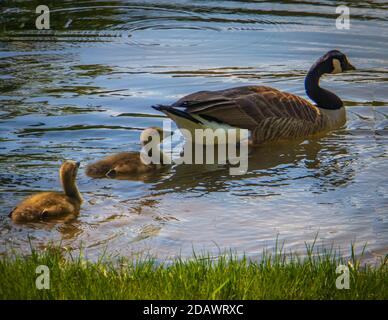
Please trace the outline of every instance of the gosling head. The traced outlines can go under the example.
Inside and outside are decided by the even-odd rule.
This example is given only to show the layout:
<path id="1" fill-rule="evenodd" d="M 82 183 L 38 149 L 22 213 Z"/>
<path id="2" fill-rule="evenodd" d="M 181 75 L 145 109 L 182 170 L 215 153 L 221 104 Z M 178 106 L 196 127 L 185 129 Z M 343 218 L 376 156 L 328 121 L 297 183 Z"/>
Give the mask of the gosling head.
<path id="1" fill-rule="evenodd" d="M 161 142 L 170 135 L 173 133 L 169 132 L 163 131 L 163 129 L 159 127 L 151 127 L 142 131 L 141 135 L 140 136 L 140 142 L 143 146 L 147 144 L 149 142 L 153 140 L 159 139 L 160 143 Z"/>
<path id="2" fill-rule="evenodd" d="M 74 182 L 76 179 L 77 174 L 79 166 L 80 166 L 80 162 L 78 162 L 70 160 L 66 160 L 62 165 L 60 169 L 60 176 L 62 183 L 70 182 Z"/>
<path id="3" fill-rule="evenodd" d="M 336 74 L 351 70 L 357 70 L 349 61 L 346 55 L 338 50 L 331 50 L 321 57 L 317 61 L 313 66 L 312 69 L 318 68 L 324 73 Z"/>

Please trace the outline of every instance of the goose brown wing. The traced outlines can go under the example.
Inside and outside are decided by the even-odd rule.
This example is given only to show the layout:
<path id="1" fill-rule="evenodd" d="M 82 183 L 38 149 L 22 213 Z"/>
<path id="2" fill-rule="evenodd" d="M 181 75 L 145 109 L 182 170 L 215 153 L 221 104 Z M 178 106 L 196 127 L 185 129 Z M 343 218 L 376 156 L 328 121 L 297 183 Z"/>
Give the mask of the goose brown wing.
<path id="1" fill-rule="evenodd" d="M 185 96 L 176 102 L 172 107 L 177 108 L 185 108 L 185 111 L 191 114 L 196 114 L 209 119 L 241 128 L 253 130 L 265 123 L 271 127 L 271 123 L 278 126 L 281 121 L 289 120 L 294 125 L 299 122 L 301 125 L 314 126 L 320 118 L 320 110 L 306 100 L 295 95 L 283 92 L 270 87 L 260 86 L 245 86 L 235 88 L 217 91 L 202 91 Z"/>

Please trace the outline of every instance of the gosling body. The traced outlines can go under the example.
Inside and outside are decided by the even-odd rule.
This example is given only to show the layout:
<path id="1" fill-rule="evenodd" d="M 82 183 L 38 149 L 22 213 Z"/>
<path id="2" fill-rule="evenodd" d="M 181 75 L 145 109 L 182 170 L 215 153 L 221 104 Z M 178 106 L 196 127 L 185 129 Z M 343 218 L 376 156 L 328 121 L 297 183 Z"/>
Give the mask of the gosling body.
<path id="1" fill-rule="evenodd" d="M 140 152 L 122 152 L 112 155 L 108 156 L 103 159 L 91 164 L 87 166 L 86 170 L 86 174 L 90 177 L 102 177 L 106 176 L 111 177 L 131 175 L 136 175 L 153 172 L 160 168 L 163 165 L 151 164 L 144 164 L 140 157 Z"/>
<path id="2" fill-rule="evenodd" d="M 60 178 L 64 191 L 63 193 L 59 192 L 42 192 L 28 197 L 19 204 L 11 211 L 9 215 L 14 222 L 26 222 L 65 216 L 75 217 L 79 214 L 82 198 L 76 185 L 76 176 L 79 165 L 79 163 L 72 161 L 65 161 L 60 170 Z"/>
<path id="3" fill-rule="evenodd" d="M 147 163 L 143 161 L 140 152 L 122 152 L 108 156 L 94 163 L 89 164 L 86 169 L 86 175 L 95 178 L 110 177 L 110 178 L 134 176 L 156 172 L 163 167 L 166 162 L 169 162 L 167 157 L 159 148 L 159 143 L 158 143 L 155 151 L 159 154 L 160 164 L 152 163 Z M 143 131 L 140 137 L 140 142 L 142 146 L 145 146 L 152 138 L 159 142 L 168 134 L 160 128 L 152 127 L 153 128 L 148 128 Z"/>

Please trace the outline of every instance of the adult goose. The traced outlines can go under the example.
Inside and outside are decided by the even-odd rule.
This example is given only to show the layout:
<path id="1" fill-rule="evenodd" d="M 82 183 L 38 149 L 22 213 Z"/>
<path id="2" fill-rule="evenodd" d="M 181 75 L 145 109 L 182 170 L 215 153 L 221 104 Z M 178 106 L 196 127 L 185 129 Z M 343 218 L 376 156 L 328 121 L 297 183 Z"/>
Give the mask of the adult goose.
<path id="1" fill-rule="evenodd" d="M 63 163 L 59 171 L 60 179 L 63 187 L 64 193 L 56 192 L 42 192 L 28 197 L 14 208 L 9 215 L 14 222 L 26 222 L 65 216 L 70 216 L 74 217 L 79 214 L 80 207 L 83 200 L 76 184 L 76 177 L 79 166 L 79 162 L 72 161 L 68 160 Z"/>
<path id="2" fill-rule="evenodd" d="M 154 151 L 159 153 L 160 164 L 152 163 L 148 164 L 141 160 L 141 152 L 122 152 L 108 156 L 96 162 L 89 164 L 86 169 L 86 175 L 95 178 L 101 178 L 105 177 L 114 178 L 118 178 L 127 177 L 133 175 L 145 174 L 155 172 L 161 169 L 166 162 L 171 163 L 167 155 L 160 150 L 159 145 L 155 145 Z M 144 146 L 151 140 L 156 139 L 161 142 L 170 133 L 164 132 L 161 128 L 155 127 L 151 127 L 142 131 L 140 138 L 141 145 Z"/>
<path id="3" fill-rule="evenodd" d="M 179 129 L 187 129 L 194 138 L 194 129 L 204 129 L 209 128 L 214 129 L 223 128 L 248 129 L 250 133 L 250 143 L 254 145 L 260 144 L 265 142 L 309 136 L 330 130 L 342 126 L 346 120 L 346 115 L 342 100 L 335 94 L 318 86 L 320 77 L 325 74 L 334 74 L 355 69 L 344 54 L 337 50 L 333 50 L 328 52 L 316 61 L 309 71 L 305 79 L 305 89 L 307 94 L 317 105 L 311 103 L 302 97 L 265 86 L 243 86 L 217 91 L 201 91 L 185 96 L 170 106 L 160 105 L 152 107 L 162 112 L 175 121 Z"/>

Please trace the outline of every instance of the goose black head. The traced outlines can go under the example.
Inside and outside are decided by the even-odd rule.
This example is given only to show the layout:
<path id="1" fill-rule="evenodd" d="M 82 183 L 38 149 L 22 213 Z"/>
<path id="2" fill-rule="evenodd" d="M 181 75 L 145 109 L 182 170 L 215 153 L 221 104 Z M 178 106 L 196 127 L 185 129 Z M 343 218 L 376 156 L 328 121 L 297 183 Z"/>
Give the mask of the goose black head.
<path id="1" fill-rule="evenodd" d="M 328 73 L 335 74 L 340 73 L 351 70 L 357 70 L 349 61 L 346 55 L 338 50 L 331 50 L 321 57 L 317 61 L 313 66 L 312 69 L 318 68 L 324 73 Z"/>

